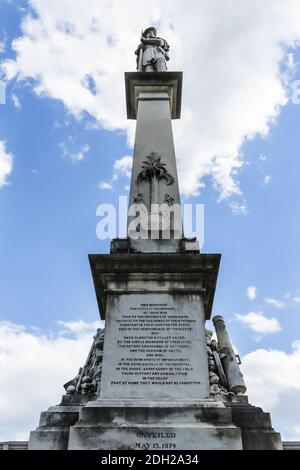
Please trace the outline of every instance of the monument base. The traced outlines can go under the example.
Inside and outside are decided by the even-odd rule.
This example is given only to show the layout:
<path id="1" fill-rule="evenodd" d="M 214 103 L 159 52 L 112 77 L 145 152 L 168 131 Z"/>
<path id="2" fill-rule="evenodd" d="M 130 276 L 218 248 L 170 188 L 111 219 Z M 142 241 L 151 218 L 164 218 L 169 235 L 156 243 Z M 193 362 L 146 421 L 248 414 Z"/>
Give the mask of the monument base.
<path id="1" fill-rule="evenodd" d="M 66 450 L 70 449 L 93 450 L 135 449 L 146 450 L 188 450 L 236 449 L 251 450 L 283 450 L 280 434 L 273 430 L 269 413 L 249 404 L 246 396 L 240 397 L 218 397 L 213 400 L 156 402 L 148 402 L 133 400 L 96 400 L 96 396 L 64 396 L 61 405 L 50 407 L 48 411 L 42 413 L 38 428 L 30 434 L 28 450 Z"/>
<path id="2" fill-rule="evenodd" d="M 211 400 L 192 401 L 150 402 L 131 400 L 98 400 L 87 404 L 80 412 L 78 423 L 70 429 L 68 449 L 73 450 L 178 450 L 242 450 L 241 430 L 232 423 L 231 409 L 225 407 L 222 403 Z"/>

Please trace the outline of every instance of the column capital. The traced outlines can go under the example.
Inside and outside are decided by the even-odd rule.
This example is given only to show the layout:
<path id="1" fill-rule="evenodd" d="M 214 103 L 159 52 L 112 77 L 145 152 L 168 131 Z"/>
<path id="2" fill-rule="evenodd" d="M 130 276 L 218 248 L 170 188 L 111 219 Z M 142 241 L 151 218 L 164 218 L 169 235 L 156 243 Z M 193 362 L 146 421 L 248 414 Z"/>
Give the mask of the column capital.
<path id="1" fill-rule="evenodd" d="M 128 119 L 137 119 L 137 113 L 138 99 L 141 93 L 167 93 L 170 99 L 171 113 L 171 119 L 180 119 L 181 113 L 182 81 L 183 76 L 182 72 L 125 72 L 125 79 L 126 94 L 127 116 Z"/>
<path id="2" fill-rule="evenodd" d="M 216 254 L 183 253 L 179 254 L 169 253 L 143 254 L 121 253 L 106 255 L 89 255 L 89 259 L 99 308 L 101 319 L 104 320 L 106 316 L 106 303 L 108 294 L 120 295 L 125 293 L 129 294 L 151 292 L 157 295 L 161 293 L 171 293 L 180 295 L 198 295 L 202 297 L 205 316 L 206 320 L 210 319 L 220 263 L 221 255 Z M 147 283 L 147 289 L 144 288 Z"/>

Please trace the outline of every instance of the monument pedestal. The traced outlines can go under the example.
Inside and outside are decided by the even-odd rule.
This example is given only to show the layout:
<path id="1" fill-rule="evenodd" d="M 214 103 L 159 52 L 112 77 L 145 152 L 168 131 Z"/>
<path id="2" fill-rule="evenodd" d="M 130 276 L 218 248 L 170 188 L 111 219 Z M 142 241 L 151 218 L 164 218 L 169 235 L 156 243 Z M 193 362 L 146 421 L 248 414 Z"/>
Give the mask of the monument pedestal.
<path id="1" fill-rule="evenodd" d="M 165 450 L 242 450 L 242 442 L 240 429 L 233 425 L 230 408 L 226 408 L 222 403 L 211 400 L 177 401 L 158 402 L 127 400 L 98 400 L 88 404 L 81 410 L 78 423 L 70 429 L 70 433 L 68 449 L 73 450 Z"/>
<path id="2" fill-rule="evenodd" d="M 106 323 L 103 356 L 100 399 L 161 401 L 174 400 L 196 400 L 209 398 L 209 388 L 205 320 L 209 317 L 214 294 L 220 259 L 220 255 L 183 254 L 127 254 L 91 255 L 90 260 L 94 283 L 101 314 Z"/>
<path id="3" fill-rule="evenodd" d="M 102 317 L 106 322 L 100 394 L 99 399 L 88 404 L 80 410 L 78 423 L 70 429 L 68 449 L 90 449 L 101 450 L 134 449 L 138 450 L 173 449 L 242 449 L 241 431 L 233 424 L 230 408 L 226 408 L 223 403 L 214 401 L 210 397 L 205 320 L 210 317 L 220 259 L 220 255 L 202 255 L 198 253 L 164 254 L 123 254 L 91 255 L 90 260 L 96 293 Z"/>
<path id="4" fill-rule="evenodd" d="M 86 450 L 90 449 L 99 450 L 129 449 L 142 450 L 184 450 L 188 449 L 201 450 L 221 449 L 266 450 L 283 450 L 280 435 L 272 427 L 270 415 L 259 408 L 249 405 L 246 396 L 217 397 L 213 400 L 188 400 L 161 402 L 155 402 L 139 400 L 96 400 L 94 396 L 76 395 L 74 396 L 64 396 L 61 405 L 51 407 L 48 411 L 42 413 L 39 427 L 30 434 L 28 450 L 60 450 L 77 449 Z"/>

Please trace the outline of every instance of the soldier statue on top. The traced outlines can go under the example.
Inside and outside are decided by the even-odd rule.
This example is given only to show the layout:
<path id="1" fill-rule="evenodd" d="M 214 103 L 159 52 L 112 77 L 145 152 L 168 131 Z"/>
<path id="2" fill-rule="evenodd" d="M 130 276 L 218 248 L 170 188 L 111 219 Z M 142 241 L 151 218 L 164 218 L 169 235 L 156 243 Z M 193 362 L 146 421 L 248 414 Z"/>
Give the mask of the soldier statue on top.
<path id="1" fill-rule="evenodd" d="M 169 46 L 166 40 L 161 38 L 157 37 L 157 31 L 155 27 L 150 27 L 142 32 L 141 41 L 135 53 L 137 56 L 137 70 L 141 72 L 163 72 L 167 70 L 167 66 L 165 62 L 169 60 L 168 50 L 169 52 Z"/>

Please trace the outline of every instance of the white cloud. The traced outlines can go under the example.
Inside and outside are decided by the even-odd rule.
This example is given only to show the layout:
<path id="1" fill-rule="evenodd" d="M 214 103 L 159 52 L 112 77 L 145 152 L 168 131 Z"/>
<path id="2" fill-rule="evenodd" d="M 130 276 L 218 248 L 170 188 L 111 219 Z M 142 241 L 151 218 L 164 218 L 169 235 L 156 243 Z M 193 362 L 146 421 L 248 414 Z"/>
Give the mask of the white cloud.
<path id="1" fill-rule="evenodd" d="M 236 319 L 245 325 L 250 329 L 256 333 L 262 335 L 275 333 L 281 330 L 280 324 L 276 318 L 272 318 L 270 319 L 266 317 L 260 312 L 250 312 L 246 315 L 242 315 L 236 314 L 235 317 Z"/>
<path id="2" fill-rule="evenodd" d="M 283 302 L 276 299 L 270 298 L 265 298 L 265 303 L 280 310 L 285 308 L 285 304 Z"/>
<path id="3" fill-rule="evenodd" d="M 256 287 L 252 286 L 249 286 L 247 289 L 247 296 L 249 300 L 254 300 L 257 296 L 257 291 Z"/>
<path id="4" fill-rule="evenodd" d="M 270 182 L 272 178 L 272 175 L 267 175 L 265 176 L 263 181 L 264 185 L 268 185 Z"/>
<path id="5" fill-rule="evenodd" d="M 268 160 L 268 157 L 265 155 L 260 155 L 259 159 L 264 162 Z"/>
<path id="6" fill-rule="evenodd" d="M 5 42 L 6 41 L 0 41 L 0 54 L 5 52 L 6 47 Z"/>
<path id="7" fill-rule="evenodd" d="M 80 161 L 84 160 L 87 153 L 89 152 L 90 148 L 88 144 L 85 144 L 77 153 L 73 154 L 70 155 L 70 158 L 74 161 Z"/>
<path id="8" fill-rule="evenodd" d="M 103 324 L 103 322 L 97 321 L 92 323 L 88 323 L 81 320 L 77 320 L 79 321 L 75 321 L 69 322 L 59 321 L 58 324 L 66 328 L 65 330 L 61 331 L 61 335 L 68 334 L 74 334 L 80 337 L 80 336 L 84 334 L 93 335 L 97 329 L 98 328 L 100 328 Z"/>
<path id="9" fill-rule="evenodd" d="M 244 203 L 246 202 L 231 202 L 228 204 L 232 211 L 234 215 L 246 215 L 247 213 L 247 205 Z"/>
<path id="10" fill-rule="evenodd" d="M 284 297 L 284 298 L 288 300 L 290 305 L 295 305 L 293 304 L 299 305 L 300 303 L 300 299 L 299 295 L 292 295 L 291 293 L 287 292 Z"/>
<path id="11" fill-rule="evenodd" d="M 11 173 L 13 166 L 13 158 L 12 154 L 8 153 L 6 149 L 6 144 L 5 142 L 0 140 L 0 188 L 8 184 L 7 179 L 7 178 Z"/>
<path id="12" fill-rule="evenodd" d="M 271 412 L 272 423 L 277 432 L 282 432 L 282 437 L 286 440 L 300 440 L 300 403 L 299 399 L 300 389 L 300 341 L 295 341 L 292 346 L 292 352 L 288 353 L 283 351 L 259 349 L 250 353 L 245 355 L 242 359 L 242 367 L 248 391 L 247 391 L 251 404 L 262 407 L 266 411 Z"/>
<path id="13" fill-rule="evenodd" d="M 21 107 L 21 104 L 20 99 L 16 96 L 18 95 L 12 94 L 12 99 L 14 106 L 18 109 L 22 108 Z"/>
<path id="14" fill-rule="evenodd" d="M 106 182 L 101 182 L 99 185 L 99 189 L 104 190 L 111 190 L 113 188 L 111 184 L 112 183 Z"/>
<path id="15" fill-rule="evenodd" d="M 70 158 L 73 162 L 77 162 L 82 161 L 85 159 L 87 153 L 89 152 L 90 148 L 88 144 L 84 144 L 84 145 L 80 147 L 80 149 L 76 151 L 70 150 L 69 151 L 68 144 L 64 143 L 60 143 L 60 147 L 62 151 L 62 155 L 65 159 L 65 157 Z M 72 145 L 73 146 L 74 144 L 74 140 L 71 136 L 68 140 Z"/>
<path id="16" fill-rule="evenodd" d="M 254 0 L 250 2 L 235 2 L 233 8 L 231 0 L 191 0 L 187 9 L 185 0 L 131 0 L 130 7 L 122 0 L 77 0 L 75 9 L 71 0 L 53 0 L 49 9 L 49 0 L 30 0 L 36 15 L 27 14 L 22 24 L 22 35 L 13 41 L 16 59 L 6 61 L 3 66 L 8 79 L 16 77 L 20 80 L 30 77 L 36 80 L 35 93 L 61 100 L 69 111 L 78 117 L 86 112 L 97 120 L 105 129 L 126 131 L 132 141 L 133 124 L 125 120 L 123 71 L 135 69 L 134 51 L 138 42 L 141 28 L 151 24 L 159 24 L 160 33 L 172 44 L 170 70 L 184 70 L 184 97 L 181 123 L 174 123 L 174 128 L 182 191 L 186 194 L 196 194 L 204 177 L 210 175 L 222 198 L 241 194 L 238 181 L 238 174 L 243 165 L 241 148 L 244 141 L 258 134 L 267 135 L 271 125 L 277 118 L 281 107 L 287 103 L 286 79 L 291 63 L 291 48 L 295 47 L 300 38 L 300 4 L 298 0 Z M 288 71 L 282 71 L 282 62 Z"/>
<path id="17" fill-rule="evenodd" d="M 121 158 L 116 160 L 115 161 L 113 167 L 113 175 L 111 180 L 109 181 L 104 181 L 100 183 L 98 187 L 102 190 L 109 189 L 113 189 L 113 183 L 123 176 L 129 178 L 131 177 L 131 173 L 133 157 L 131 156 L 126 155 Z"/>
<path id="18" fill-rule="evenodd" d="M 117 180 L 119 176 L 125 176 L 129 178 L 131 177 L 131 171 L 132 167 L 133 157 L 131 156 L 126 155 L 120 159 L 117 159 L 114 163 L 113 169 L 114 173 L 113 176 L 113 180 Z"/>
<path id="19" fill-rule="evenodd" d="M 57 334 L 42 334 L 37 330 L 28 328 L 8 322 L 0 322 L 0 412 L 1 416 L 0 425 L 0 441 L 11 440 L 27 440 L 30 431 L 37 427 L 40 413 L 48 407 L 59 403 L 64 392 L 63 385 L 77 374 L 79 367 L 84 364 L 97 328 L 101 323 L 97 322 L 90 324 L 78 320 L 78 322 L 60 322 L 65 329 Z"/>

